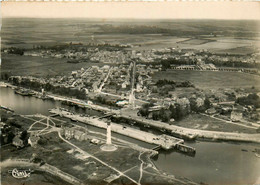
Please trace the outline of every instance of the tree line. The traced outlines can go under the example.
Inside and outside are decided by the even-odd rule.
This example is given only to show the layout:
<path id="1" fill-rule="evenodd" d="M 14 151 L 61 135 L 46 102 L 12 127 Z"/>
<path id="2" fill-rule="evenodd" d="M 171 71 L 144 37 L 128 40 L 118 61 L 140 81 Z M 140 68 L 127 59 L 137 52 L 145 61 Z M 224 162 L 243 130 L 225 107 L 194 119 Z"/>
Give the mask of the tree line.
<path id="1" fill-rule="evenodd" d="M 155 105 L 153 103 L 149 103 L 143 104 L 141 108 L 139 110 L 138 114 L 142 116 L 148 118 L 150 115 L 153 120 L 160 120 L 164 122 L 169 122 L 171 118 L 177 121 L 178 121 L 184 118 L 189 114 L 192 112 L 197 112 L 195 113 L 203 112 L 211 107 L 211 104 L 208 98 L 205 98 L 203 101 L 203 105 L 198 105 L 197 101 L 196 103 L 196 98 L 190 98 L 189 100 L 189 104 L 188 104 L 184 106 L 179 103 L 176 103 L 172 104 L 167 108 L 163 107 L 158 110 L 154 111 L 152 111 L 149 109 Z"/>
<path id="2" fill-rule="evenodd" d="M 12 83 L 17 86 L 21 86 L 27 88 L 29 88 L 37 91 L 41 91 L 41 89 L 43 89 L 50 92 L 64 96 L 75 97 L 79 99 L 85 99 L 87 98 L 86 94 L 84 90 L 80 90 L 78 89 L 61 86 L 55 86 L 49 83 L 43 84 L 39 82 L 35 81 L 31 81 L 30 79 L 22 79 L 20 83 L 19 80 L 19 79 L 15 77 L 12 78 Z"/>

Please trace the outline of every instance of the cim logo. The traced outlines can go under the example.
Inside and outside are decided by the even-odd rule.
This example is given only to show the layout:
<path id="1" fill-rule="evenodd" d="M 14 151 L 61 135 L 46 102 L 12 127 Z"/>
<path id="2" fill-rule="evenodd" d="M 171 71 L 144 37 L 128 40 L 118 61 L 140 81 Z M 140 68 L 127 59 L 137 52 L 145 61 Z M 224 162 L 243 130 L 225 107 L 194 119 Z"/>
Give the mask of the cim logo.
<path id="1" fill-rule="evenodd" d="M 13 168 L 15 169 L 9 171 L 9 173 L 11 173 L 14 178 L 19 178 L 17 179 L 30 177 L 31 172 L 33 172 L 33 171 L 29 169 L 30 170 L 23 170 L 19 169 L 19 171 L 17 168 Z"/>

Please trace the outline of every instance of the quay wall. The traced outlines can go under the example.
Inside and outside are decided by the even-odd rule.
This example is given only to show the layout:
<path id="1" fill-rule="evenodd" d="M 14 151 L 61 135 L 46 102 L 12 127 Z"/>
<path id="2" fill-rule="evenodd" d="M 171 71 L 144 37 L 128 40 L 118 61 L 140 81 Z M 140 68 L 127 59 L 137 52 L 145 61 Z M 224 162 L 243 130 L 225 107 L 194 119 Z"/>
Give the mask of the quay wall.
<path id="1" fill-rule="evenodd" d="M 152 120 L 147 120 L 141 117 L 136 116 L 132 116 L 122 115 L 120 116 L 126 119 L 134 120 L 145 125 L 148 125 L 155 128 L 159 129 L 163 129 L 169 132 L 173 135 L 183 137 L 181 138 L 194 139 L 204 139 L 217 140 L 230 141 L 234 141 L 251 142 L 260 143 L 260 134 L 256 134 L 236 133 L 229 132 L 211 131 L 194 129 L 186 128 L 173 125 L 169 125 L 169 124 L 158 121 Z"/>
<path id="2" fill-rule="evenodd" d="M 109 109 L 105 107 L 100 106 L 91 104 L 84 104 L 85 106 L 93 109 L 102 111 L 115 114 L 118 115 L 123 118 L 136 121 L 142 124 L 151 126 L 152 127 L 160 130 L 163 129 L 175 136 L 181 137 L 187 139 L 206 139 L 213 140 L 234 141 L 251 142 L 260 143 L 260 134 L 250 134 L 238 133 L 224 132 L 210 131 L 194 129 L 186 128 L 173 125 L 169 125 L 169 124 L 158 121 L 152 120 L 147 120 L 136 115 L 136 116 L 131 115 L 133 116 L 122 114 L 121 115 L 119 110 L 117 110 Z M 76 99 L 73 99 L 65 97 L 53 95 L 47 95 L 56 100 L 67 101 L 71 101 L 80 103 L 80 101 Z M 14 88 L 15 86 L 5 83 L 4 85 Z M 154 144 L 153 141 L 152 144 Z"/>
<path id="3" fill-rule="evenodd" d="M 164 149 L 170 149 L 174 147 L 177 143 L 182 143 L 185 142 L 181 139 L 179 139 L 174 137 L 163 135 L 157 135 L 139 130 L 130 127 L 126 127 L 118 124 L 112 123 L 111 124 L 111 130 L 116 133 L 123 135 L 152 144 L 159 145 Z M 74 119 L 81 122 L 92 125 L 97 127 L 106 129 L 107 125 L 107 123 L 103 121 L 96 118 L 88 117 L 82 117 L 78 115 L 74 115 L 69 113 L 69 112 L 64 111 L 60 111 L 56 109 L 52 109 L 50 112 L 52 113 L 61 115 L 65 117 Z"/>

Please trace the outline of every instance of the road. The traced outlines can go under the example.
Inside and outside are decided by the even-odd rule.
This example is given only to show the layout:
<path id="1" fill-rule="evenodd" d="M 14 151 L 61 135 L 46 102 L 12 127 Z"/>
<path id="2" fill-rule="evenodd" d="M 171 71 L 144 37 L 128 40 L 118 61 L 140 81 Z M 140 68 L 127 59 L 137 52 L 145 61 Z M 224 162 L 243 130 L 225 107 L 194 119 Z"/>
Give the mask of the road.
<path id="1" fill-rule="evenodd" d="M 144 153 L 142 152 L 141 151 L 138 158 L 141 162 L 140 167 L 139 171 L 140 169 L 140 176 L 138 182 L 138 184 L 141 184 L 142 177 L 143 175 L 143 166 L 144 162 L 141 158 L 141 155 Z"/>
<path id="2" fill-rule="evenodd" d="M 105 84 L 111 73 L 111 71 L 113 68 L 114 67 L 110 67 L 110 68 L 107 75 L 104 80 L 100 86 L 98 90 L 98 92 L 101 92 L 103 87 Z"/>

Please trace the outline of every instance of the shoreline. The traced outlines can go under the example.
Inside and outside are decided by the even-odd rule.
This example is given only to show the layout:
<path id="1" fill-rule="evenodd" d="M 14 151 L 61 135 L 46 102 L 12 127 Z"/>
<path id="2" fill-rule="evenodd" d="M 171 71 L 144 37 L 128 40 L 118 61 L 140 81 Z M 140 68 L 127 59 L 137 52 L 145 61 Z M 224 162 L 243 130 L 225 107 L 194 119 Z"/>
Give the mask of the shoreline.
<path id="1" fill-rule="evenodd" d="M 149 176 L 149 173 L 153 173 L 153 176 L 158 175 L 162 178 L 170 182 L 172 179 L 176 182 L 180 182 L 183 184 L 197 184 L 197 183 L 187 178 L 177 177 L 174 175 L 165 172 L 159 168 L 155 166 L 153 158 L 157 156 L 159 152 L 144 148 L 139 146 L 132 143 L 124 142 L 122 144 L 120 138 L 119 140 L 116 138 L 119 143 L 121 144 L 118 145 L 122 148 L 126 148 L 126 147 L 132 150 L 138 151 L 140 155 L 143 155 L 143 159 L 140 161 L 145 161 L 146 164 L 142 172 Z M 59 166 L 48 165 L 50 161 L 46 161 L 47 163 L 40 167 L 39 168 L 57 177 L 61 178 L 71 184 L 82 184 L 82 179 L 66 171 L 61 171 Z M 31 160 L 27 158 L 20 159 L 15 156 L 10 158 L 9 157 L 4 159 L 3 162 L 5 162 L 9 160 L 12 161 L 25 161 L 27 162 Z M 76 140 L 71 140 L 73 148 L 78 145 L 77 144 L 77 142 L 81 142 Z M 79 152 L 85 154 L 85 152 L 89 152 L 84 149 L 83 149 Z M 147 171 L 146 168 L 150 168 L 155 172 L 150 172 L 150 170 Z M 7 111 L 6 110 L 7 114 L 16 114 Z M 30 164 L 35 164 L 37 167 L 37 163 L 31 163 L 30 161 Z M 45 158 L 39 157 L 42 159 L 45 161 Z M 92 155 L 95 156 L 92 158 L 96 159 L 96 156 Z M 17 116 L 23 116 L 18 114 Z M 71 143 L 68 140 L 66 142 Z M 100 159 L 98 160 L 103 160 L 99 157 Z M 60 132 L 58 132 L 59 136 Z M 126 146 L 123 145 L 128 145 Z"/>
<path id="2" fill-rule="evenodd" d="M 160 130 L 161 129 L 167 130 L 172 136 L 175 136 L 190 140 L 198 140 L 196 139 L 202 140 L 207 139 L 205 140 L 220 141 L 228 141 L 243 142 L 247 142 L 260 143 L 260 134 L 253 134 L 237 133 L 229 132 L 211 131 L 194 129 L 188 128 L 172 125 L 158 121 L 150 120 L 146 120 L 143 118 L 136 115 L 137 116 L 124 115 L 120 114 L 120 110 L 111 109 L 97 105 L 93 104 L 88 104 L 82 100 L 75 99 L 62 96 L 59 96 L 51 94 L 52 95 L 45 95 L 56 101 L 67 101 L 72 103 L 78 106 L 81 106 L 95 110 L 118 115 L 120 117 L 130 120 L 136 121 L 142 124 L 150 126 Z M 14 88 L 18 87 L 8 83 L 2 82 L 2 87 L 7 87 Z M 35 97 L 38 98 L 43 99 L 40 97 Z M 36 92 L 38 91 L 33 91 Z"/>

